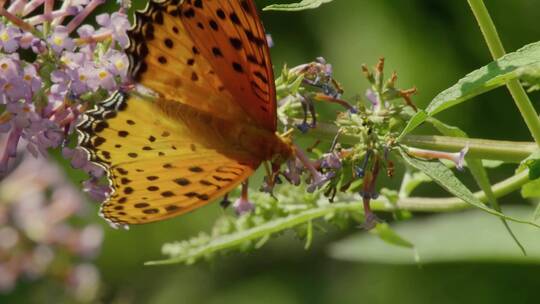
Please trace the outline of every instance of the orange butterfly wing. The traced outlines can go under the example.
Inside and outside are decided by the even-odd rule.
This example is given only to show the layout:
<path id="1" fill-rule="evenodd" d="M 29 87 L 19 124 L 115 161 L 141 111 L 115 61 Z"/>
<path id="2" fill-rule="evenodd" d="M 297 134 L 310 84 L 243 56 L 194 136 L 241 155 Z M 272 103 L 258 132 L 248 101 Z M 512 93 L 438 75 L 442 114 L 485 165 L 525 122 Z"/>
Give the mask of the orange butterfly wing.
<path id="1" fill-rule="evenodd" d="M 216 74 L 224 81 L 224 85 L 244 111 L 254 118 L 254 123 L 268 130 L 275 131 L 277 126 L 274 78 L 265 32 L 253 1 L 249 0 L 232 1 L 228 0 L 214 0 L 210 1 L 196 0 L 186 0 L 180 6 L 180 18 L 193 41 L 199 48 L 201 54 L 211 62 Z"/>
<path id="2" fill-rule="evenodd" d="M 123 94 L 118 94 L 86 114 L 86 119 L 77 127 L 80 134 L 80 145 L 89 152 L 91 160 L 105 169 L 114 192 L 101 206 L 101 215 L 113 224 L 142 224 L 170 218 L 200 207 L 229 192 L 253 173 L 259 164 L 250 154 L 229 145 L 215 129 L 224 129 L 214 126 L 222 121 L 208 117 L 201 119 L 196 110 L 186 105 L 177 105 L 183 114 L 178 117 L 169 117 L 160 105 L 163 101 L 150 102 L 133 97 L 126 98 Z"/>

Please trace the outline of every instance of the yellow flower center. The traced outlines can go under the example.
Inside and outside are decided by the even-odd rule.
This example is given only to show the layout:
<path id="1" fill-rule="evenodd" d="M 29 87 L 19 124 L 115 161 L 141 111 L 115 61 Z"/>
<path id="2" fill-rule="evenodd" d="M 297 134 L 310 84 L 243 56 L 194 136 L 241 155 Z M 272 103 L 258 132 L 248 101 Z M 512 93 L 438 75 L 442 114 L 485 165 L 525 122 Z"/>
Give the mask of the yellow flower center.
<path id="1" fill-rule="evenodd" d="M 63 39 L 61 37 L 57 36 L 56 35 L 53 39 L 53 43 L 57 45 L 57 46 L 61 46 L 63 43 Z"/>
<path id="2" fill-rule="evenodd" d="M 69 65 L 71 62 L 71 60 L 65 56 L 62 56 L 60 60 L 63 64 Z"/>
<path id="3" fill-rule="evenodd" d="M 9 66 L 7 63 L 2 63 L 0 66 L 3 70 L 7 70 Z"/>
<path id="4" fill-rule="evenodd" d="M 87 79 L 85 75 L 80 75 L 79 77 L 80 81 L 85 81 Z"/>
<path id="5" fill-rule="evenodd" d="M 101 70 L 103 71 L 100 71 L 98 75 L 101 80 L 105 79 L 108 75 L 108 72 Z"/>
<path id="6" fill-rule="evenodd" d="M 124 61 L 119 60 L 118 59 L 115 63 L 116 68 L 120 70 L 124 68 L 125 66 L 126 65 L 122 62 Z"/>
<path id="7" fill-rule="evenodd" d="M 32 80 L 32 76 L 27 74 L 23 76 L 24 80 L 28 81 L 28 82 Z"/>
<path id="8" fill-rule="evenodd" d="M 10 37 L 8 33 L 6 32 L 8 31 L 3 31 L 0 35 L 0 39 L 5 42 L 9 40 Z"/>

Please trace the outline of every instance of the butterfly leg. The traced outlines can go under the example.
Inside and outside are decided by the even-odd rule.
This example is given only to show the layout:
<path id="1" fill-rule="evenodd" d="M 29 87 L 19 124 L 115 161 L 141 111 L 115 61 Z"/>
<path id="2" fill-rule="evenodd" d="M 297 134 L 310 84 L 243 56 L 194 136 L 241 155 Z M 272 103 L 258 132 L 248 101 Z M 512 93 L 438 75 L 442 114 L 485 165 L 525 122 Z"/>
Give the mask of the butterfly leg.
<path id="1" fill-rule="evenodd" d="M 224 210 L 228 208 L 232 203 L 229 199 L 228 196 L 229 198 L 229 193 L 228 193 L 226 194 L 225 194 L 221 202 L 220 201 L 220 205 L 223 209 Z"/>
<path id="2" fill-rule="evenodd" d="M 307 98 L 303 96 L 300 96 L 300 99 L 303 112 L 304 115 L 302 123 L 298 124 L 296 127 L 303 133 L 307 133 L 310 127 L 308 123 L 307 124 L 308 116 L 308 111 Z"/>
<path id="3" fill-rule="evenodd" d="M 253 203 L 248 200 L 248 180 L 244 181 L 242 185 L 241 197 L 234 202 L 233 206 L 235 210 L 238 215 L 242 215 L 251 212 L 255 207 Z"/>

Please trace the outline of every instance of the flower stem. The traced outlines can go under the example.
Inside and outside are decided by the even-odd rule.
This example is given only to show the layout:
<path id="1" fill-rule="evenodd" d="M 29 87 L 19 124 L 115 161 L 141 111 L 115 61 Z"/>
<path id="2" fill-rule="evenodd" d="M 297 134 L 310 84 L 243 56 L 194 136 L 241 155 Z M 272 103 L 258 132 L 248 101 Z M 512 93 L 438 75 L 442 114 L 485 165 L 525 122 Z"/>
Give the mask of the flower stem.
<path id="1" fill-rule="evenodd" d="M 492 56 L 495 60 L 505 55 L 506 53 L 493 21 L 483 1 L 484 0 L 467 0 L 482 32 Z M 540 146 L 540 120 L 528 96 L 519 81 L 515 79 L 507 82 L 507 86 L 529 130 L 538 146 Z"/>

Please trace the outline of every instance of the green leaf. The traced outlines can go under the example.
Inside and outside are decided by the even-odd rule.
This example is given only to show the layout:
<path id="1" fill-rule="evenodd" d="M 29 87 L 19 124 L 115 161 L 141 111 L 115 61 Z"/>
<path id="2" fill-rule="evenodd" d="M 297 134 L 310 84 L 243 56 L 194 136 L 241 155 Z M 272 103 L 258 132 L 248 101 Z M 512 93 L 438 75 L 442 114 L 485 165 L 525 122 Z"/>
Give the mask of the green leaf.
<path id="1" fill-rule="evenodd" d="M 301 2 L 288 4 L 275 4 L 267 6 L 263 9 L 263 11 L 267 11 L 271 10 L 278 11 L 298 11 L 317 8 L 323 4 L 330 2 L 334 0 L 302 0 Z"/>
<path id="2" fill-rule="evenodd" d="M 502 212 L 501 208 L 493 192 L 490 180 L 487 172 L 481 159 L 477 159 L 470 157 L 466 157 L 466 163 L 470 171 L 478 185 L 485 194 L 492 207 L 498 212 Z M 437 119 L 430 117 L 428 120 L 440 133 L 446 136 L 450 136 L 468 138 L 468 134 L 455 126 L 448 125 Z M 501 219 L 502 222 L 510 236 L 511 236 L 518 247 L 522 250 L 523 254 L 526 254 L 526 251 L 509 226 L 505 219 Z"/>
<path id="3" fill-rule="evenodd" d="M 524 198 L 540 198 L 540 179 L 539 179 L 529 182 L 522 187 L 521 192 L 521 196 Z"/>
<path id="4" fill-rule="evenodd" d="M 539 219 L 540 217 L 540 203 L 538 203 L 535 209 L 533 214 L 533 218 L 535 221 Z"/>
<path id="5" fill-rule="evenodd" d="M 427 120 L 429 123 L 433 125 L 433 127 L 443 135 L 447 136 L 460 137 L 466 138 L 468 137 L 466 133 L 457 127 L 449 125 L 433 117 L 429 117 Z"/>
<path id="6" fill-rule="evenodd" d="M 528 167 L 529 171 L 529 178 L 532 182 L 533 181 L 539 178 L 540 178 L 540 151 L 536 151 L 533 153 L 521 163 L 520 168 L 521 170 L 526 167 Z"/>
<path id="7" fill-rule="evenodd" d="M 427 113 L 431 116 L 447 109 L 483 93 L 504 85 L 509 80 L 517 78 L 523 75 L 525 69 L 529 68 L 534 69 L 540 62 L 540 42 L 536 42 L 525 46 L 517 51 L 506 55 L 491 63 L 481 68 L 470 73 L 460 80 L 453 86 L 442 92 L 434 98 L 426 110 Z"/>
<path id="8" fill-rule="evenodd" d="M 398 141 L 404 136 L 410 133 L 426 120 L 428 116 L 425 111 L 421 110 L 419 110 L 408 122 L 406 126 L 402 132 L 397 139 Z"/>
<path id="9" fill-rule="evenodd" d="M 536 228 L 526 225 L 518 225 L 511 223 L 513 229 L 527 248 L 529 256 L 524 256 L 516 247 L 501 226 L 497 218 L 486 216 L 480 212 L 472 210 L 467 212 L 441 214 L 427 218 L 397 223 L 392 227 L 397 233 L 413 243 L 423 264 L 457 262 L 497 262 L 506 263 L 511 262 L 540 264 L 540 234 Z M 369 263 L 416 264 L 415 259 L 411 255 L 411 249 L 392 246 L 367 233 L 355 233 L 354 235 L 331 245 L 329 252 L 333 258 L 349 261 Z M 514 217 L 528 217 L 533 208 L 509 206 L 506 211 Z"/>
<path id="10" fill-rule="evenodd" d="M 521 223 L 527 223 L 539 227 L 537 224 L 527 221 L 507 216 L 493 209 L 488 207 L 484 204 L 464 185 L 455 176 L 452 171 L 445 166 L 441 162 L 435 161 L 429 161 L 417 159 L 410 156 L 402 149 L 400 149 L 401 154 L 406 163 L 412 167 L 424 173 L 434 180 L 438 184 L 447 191 L 470 205 L 489 213 L 505 219 Z"/>
<path id="11" fill-rule="evenodd" d="M 528 87 L 528 92 L 531 92 L 540 90 L 540 64 L 536 64 L 520 71 L 520 77 L 526 87 Z"/>
<path id="12" fill-rule="evenodd" d="M 410 248 L 414 248 L 414 245 L 410 242 L 402 237 L 398 234 L 386 223 L 377 223 L 374 229 L 369 232 L 378 236 L 382 240 L 389 244 L 394 245 L 400 247 Z"/>
<path id="13" fill-rule="evenodd" d="M 494 160 L 484 160 L 486 159 L 482 160 L 482 161 L 484 168 L 488 168 L 492 169 L 497 168 L 504 164 L 505 163 L 504 161 Z"/>

